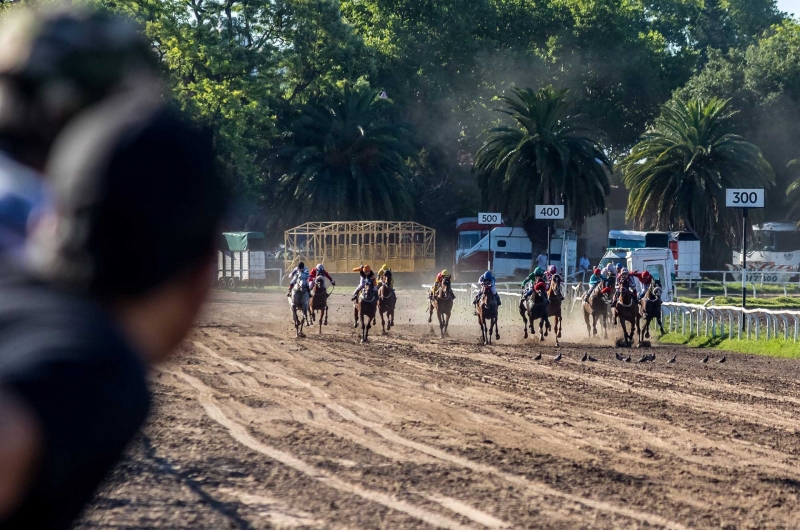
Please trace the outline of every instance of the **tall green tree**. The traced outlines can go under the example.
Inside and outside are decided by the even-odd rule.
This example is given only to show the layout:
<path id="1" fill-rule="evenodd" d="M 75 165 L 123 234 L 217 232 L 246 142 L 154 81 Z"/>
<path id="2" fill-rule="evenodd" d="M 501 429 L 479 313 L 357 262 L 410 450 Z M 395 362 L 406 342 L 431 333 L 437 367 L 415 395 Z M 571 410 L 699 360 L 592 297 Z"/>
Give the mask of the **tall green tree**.
<path id="1" fill-rule="evenodd" d="M 500 98 L 507 108 L 498 110 L 511 117 L 515 123 L 514 127 L 505 126 L 490 128 L 485 134 L 485 141 L 475 156 L 474 169 L 478 176 L 478 185 L 489 205 L 498 207 L 514 223 L 534 217 L 534 205 L 565 203 L 568 214 L 574 225 L 580 226 L 585 218 L 605 210 L 605 197 L 610 193 L 609 176 L 612 166 L 601 146 L 590 131 L 580 125 L 581 116 L 570 114 L 570 103 L 566 100 L 567 90 L 556 90 L 550 86 L 536 91 L 530 88 L 513 90 L 513 96 Z"/>
<path id="2" fill-rule="evenodd" d="M 409 189 L 411 170 L 409 160 L 415 153 L 410 137 L 410 126 L 392 119 L 391 103 L 376 91 L 364 88 L 352 89 L 348 87 L 331 102 L 323 102 L 303 106 L 288 135 L 287 142 L 280 155 L 281 167 L 285 168 L 280 180 L 280 197 L 283 201 L 285 215 L 304 220 L 410 219 L 415 208 Z"/>
<path id="3" fill-rule="evenodd" d="M 772 168 L 758 147 L 731 132 L 730 119 L 734 113 L 728 106 L 726 100 L 712 98 L 707 101 L 696 99 L 685 101 L 676 99 L 663 106 L 661 113 L 651 128 L 620 165 L 624 175 L 624 183 L 630 191 L 627 217 L 640 225 L 673 230 L 684 229 L 692 232 L 706 243 L 715 242 L 719 248 L 733 241 L 734 234 L 741 233 L 738 212 L 734 209 L 725 207 L 725 188 L 770 188 L 775 182 Z"/>

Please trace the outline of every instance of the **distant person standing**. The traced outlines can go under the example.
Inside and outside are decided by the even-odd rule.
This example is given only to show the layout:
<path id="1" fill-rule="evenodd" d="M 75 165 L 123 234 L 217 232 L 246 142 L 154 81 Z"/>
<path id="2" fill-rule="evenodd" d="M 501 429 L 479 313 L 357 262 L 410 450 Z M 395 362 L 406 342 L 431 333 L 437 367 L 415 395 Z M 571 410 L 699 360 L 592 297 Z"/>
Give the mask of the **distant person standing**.
<path id="1" fill-rule="evenodd" d="M 76 8 L 35 11 L 16 7 L 5 18 L 0 26 L 0 254 L 20 249 L 36 213 L 48 199 L 41 174 L 54 139 L 67 123 L 80 111 L 112 94 L 127 90 L 148 88 L 158 95 L 160 91 L 156 58 L 134 24 L 125 19 L 96 11 Z"/>
<path id="2" fill-rule="evenodd" d="M 588 272 L 590 269 L 590 262 L 588 258 L 586 253 L 584 253 L 581 257 L 579 261 L 579 271 L 582 272 Z"/>
<path id="3" fill-rule="evenodd" d="M 111 99 L 77 117 L 57 141 L 47 170 L 54 208 L 40 222 L 28 240 L 31 271 L 21 273 L 7 272 L 0 276 L 0 529 L 68 529 L 145 420 L 150 405 L 146 374 L 148 366 L 164 360 L 184 338 L 206 298 L 216 266 L 212 258 L 225 203 L 222 183 L 215 171 L 211 136 L 197 131 L 148 98 L 125 95 Z"/>
<path id="4" fill-rule="evenodd" d="M 540 250 L 540 254 L 538 255 L 536 259 L 537 267 L 543 270 L 545 270 L 547 267 L 548 258 L 545 254 L 545 250 Z"/>

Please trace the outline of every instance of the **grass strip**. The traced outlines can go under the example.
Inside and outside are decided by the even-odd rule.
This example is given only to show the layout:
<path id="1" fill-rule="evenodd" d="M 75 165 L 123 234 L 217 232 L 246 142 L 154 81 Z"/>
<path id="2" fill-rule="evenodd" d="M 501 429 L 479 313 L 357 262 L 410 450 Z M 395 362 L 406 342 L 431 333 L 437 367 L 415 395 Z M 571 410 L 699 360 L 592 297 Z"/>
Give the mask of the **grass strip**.
<path id="1" fill-rule="evenodd" d="M 693 347 L 753 354 L 784 358 L 800 358 L 800 342 L 794 343 L 791 337 L 786 341 L 781 339 L 759 340 L 752 340 L 724 339 L 693 335 L 685 335 L 678 333 L 669 333 L 659 338 L 660 343 L 682 345 Z"/>

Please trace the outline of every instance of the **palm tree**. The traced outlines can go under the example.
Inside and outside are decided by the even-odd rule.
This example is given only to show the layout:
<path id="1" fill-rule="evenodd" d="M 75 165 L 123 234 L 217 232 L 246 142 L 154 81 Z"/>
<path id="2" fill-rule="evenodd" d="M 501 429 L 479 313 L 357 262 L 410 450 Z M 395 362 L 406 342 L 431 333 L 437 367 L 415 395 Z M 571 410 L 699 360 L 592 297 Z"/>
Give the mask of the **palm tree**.
<path id="1" fill-rule="evenodd" d="M 530 88 L 513 90 L 513 96 L 501 98 L 507 108 L 497 110 L 513 117 L 516 127 L 495 127 L 485 132 L 486 140 L 477 152 L 473 169 L 478 175 L 478 185 L 488 205 L 498 207 L 513 222 L 534 218 L 534 205 L 539 204 L 557 204 L 563 200 L 570 218 L 576 226 L 580 226 L 585 218 L 605 210 L 605 198 L 610 192 L 609 177 L 611 163 L 600 145 L 587 130 L 579 125 L 582 116 L 570 114 L 570 105 L 566 100 L 567 90 L 556 91 L 550 86 L 536 91 Z"/>
<path id="2" fill-rule="evenodd" d="M 775 182 L 773 170 L 758 147 L 731 133 L 729 118 L 736 113 L 727 109 L 727 101 L 713 98 L 706 102 L 695 99 L 687 101 L 674 100 L 664 105 L 651 130 L 644 134 L 641 140 L 621 163 L 625 185 L 631 191 L 626 216 L 641 225 L 647 225 L 662 229 L 687 229 L 707 243 L 718 236 L 723 236 L 723 242 L 731 242 L 734 234 L 740 234 L 739 213 L 734 209 L 725 207 L 725 188 L 767 188 Z"/>
<path id="3" fill-rule="evenodd" d="M 408 125 L 392 121 L 389 116 L 391 103 L 374 90 L 346 88 L 332 105 L 320 103 L 303 106 L 288 135 L 287 145 L 279 155 L 284 171 L 280 179 L 279 195 L 284 201 L 284 206 L 304 220 L 406 219 L 413 211 L 413 201 L 408 190 L 410 171 L 408 160 L 414 153 Z"/>

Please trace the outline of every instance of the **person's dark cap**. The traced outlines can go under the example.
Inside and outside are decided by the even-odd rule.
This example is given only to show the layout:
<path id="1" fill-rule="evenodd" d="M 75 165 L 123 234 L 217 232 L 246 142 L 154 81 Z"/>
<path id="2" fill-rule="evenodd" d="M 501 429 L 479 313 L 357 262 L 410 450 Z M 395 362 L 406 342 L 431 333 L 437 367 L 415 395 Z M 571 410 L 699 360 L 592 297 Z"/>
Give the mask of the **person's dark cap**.
<path id="1" fill-rule="evenodd" d="M 226 205 L 223 185 L 215 170 L 211 134 L 194 128 L 160 104 L 145 97 L 127 94 L 107 101 L 89 110 L 64 131 L 54 146 L 47 170 L 51 181 L 56 222 L 53 230 L 39 230 L 31 243 L 32 264 L 46 278 L 66 286 L 87 291 L 101 298 L 131 297 L 141 295 L 193 268 L 207 264 Z"/>

